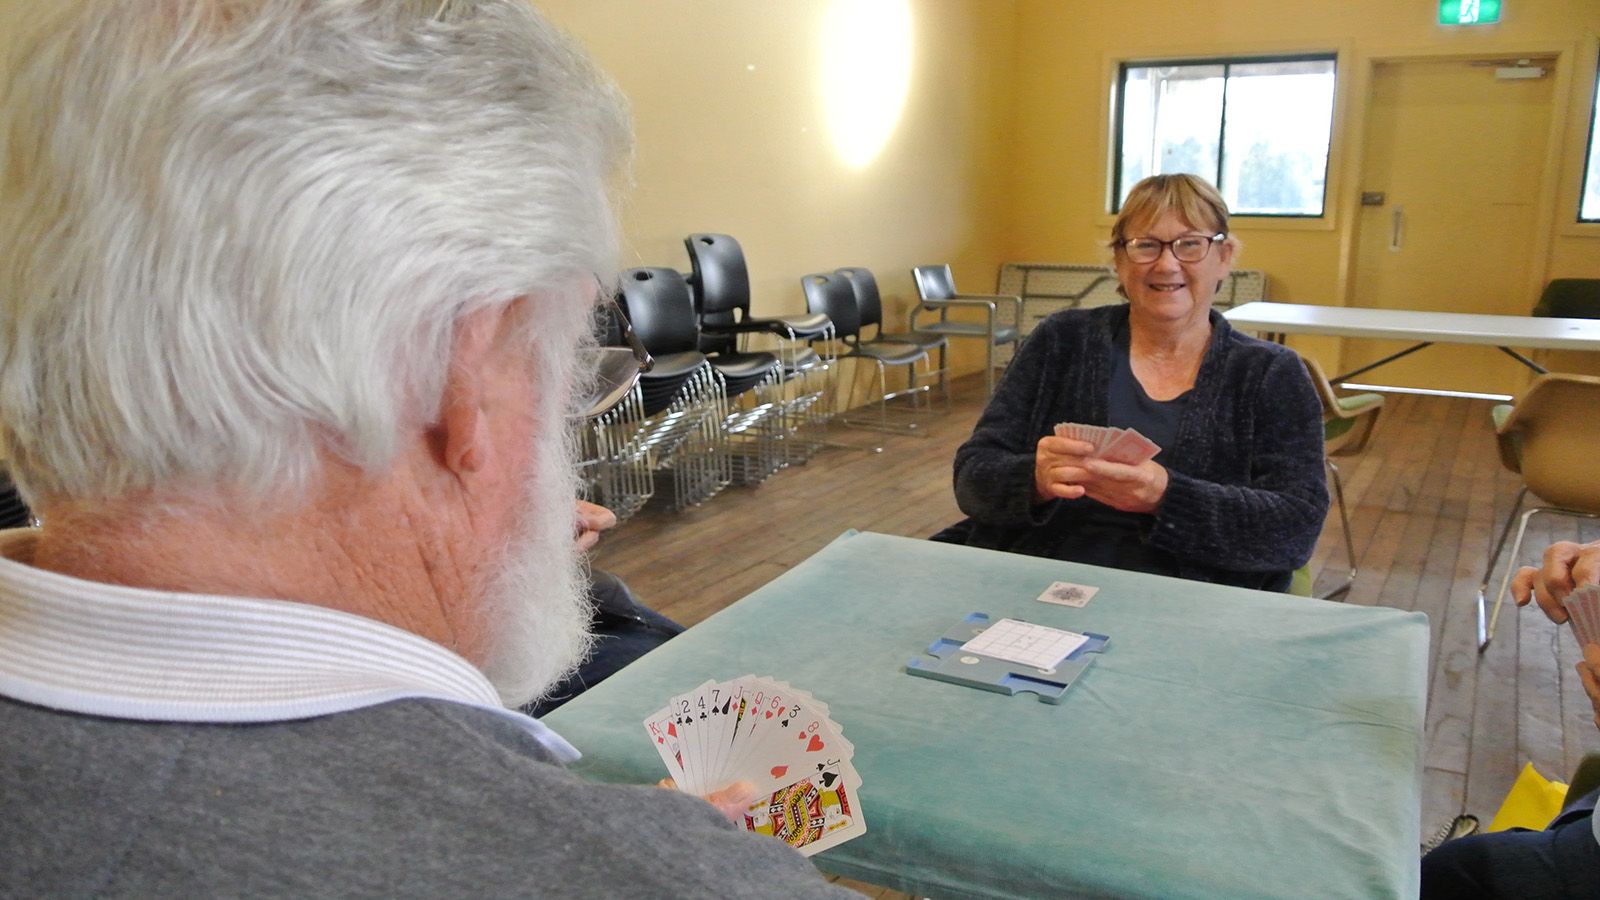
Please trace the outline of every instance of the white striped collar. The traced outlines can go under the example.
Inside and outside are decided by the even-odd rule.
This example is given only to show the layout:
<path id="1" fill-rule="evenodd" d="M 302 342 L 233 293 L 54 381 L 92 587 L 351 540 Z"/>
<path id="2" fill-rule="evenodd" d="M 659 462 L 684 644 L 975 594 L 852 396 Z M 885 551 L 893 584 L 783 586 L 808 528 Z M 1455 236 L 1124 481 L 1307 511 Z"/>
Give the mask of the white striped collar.
<path id="1" fill-rule="evenodd" d="M 191 594 L 131 588 L 78 579 L 28 565 L 38 537 L 34 529 L 0 530 L 0 695 L 51 709 L 120 719 L 205 723 L 261 723 L 311 718 L 408 698 L 444 700 L 484 709 L 516 723 L 565 763 L 580 756 L 569 743 L 538 720 L 505 708 L 486 676 L 460 656 L 411 632 L 354 614 L 290 601 Z"/>

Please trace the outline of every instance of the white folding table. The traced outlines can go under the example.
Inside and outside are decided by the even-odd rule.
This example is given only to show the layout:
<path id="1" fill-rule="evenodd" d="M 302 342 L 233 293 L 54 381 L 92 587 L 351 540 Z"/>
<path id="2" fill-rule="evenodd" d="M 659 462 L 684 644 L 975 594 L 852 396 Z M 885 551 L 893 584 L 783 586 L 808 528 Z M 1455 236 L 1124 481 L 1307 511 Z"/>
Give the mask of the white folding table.
<path id="1" fill-rule="evenodd" d="M 1298 333 L 1333 336 L 1416 341 L 1413 346 L 1330 379 L 1337 384 L 1436 343 L 1492 345 L 1540 374 L 1548 371 L 1513 348 L 1600 351 L 1600 320 L 1326 306 L 1255 300 L 1222 313 L 1234 327 L 1271 335 Z"/>

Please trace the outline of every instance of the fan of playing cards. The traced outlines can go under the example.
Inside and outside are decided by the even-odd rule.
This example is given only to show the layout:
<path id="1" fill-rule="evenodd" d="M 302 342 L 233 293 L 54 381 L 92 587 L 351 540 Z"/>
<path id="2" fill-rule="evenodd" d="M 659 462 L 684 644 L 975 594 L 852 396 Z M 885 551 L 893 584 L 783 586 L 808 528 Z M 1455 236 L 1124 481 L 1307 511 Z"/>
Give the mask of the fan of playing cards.
<path id="1" fill-rule="evenodd" d="M 726 682 L 708 682 L 675 698 L 644 721 L 646 730 L 679 789 L 700 797 L 742 781 L 755 785 L 757 800 L 746 809 L 743 819 L 748 830 L 777 837 L 808 856 L 863 834 L 866 830 L 859 803 L 860 777 L 852 766 L 853 748 L 830 718 L 827 706 L 803 691 L 765 677 L 749 675 Z"/>
<path id="2" fill-rule="evenodd" d="M 1054 428 L 1055 436 L 1092 443 L 1095 447 L 1092 456 L 1114 462 L 1130 465 L 1137 465 L 1155 457 L 1162 449 L 1136 430 L 1071 423 L 1058 423 Z"/>
<path id="3" fill-rule="evenodd" d="M 1600 643 L 1600 585 L 1591 584 L 1580 587 L 1571 592 L 1562 604 L 1569 615 L 1569 622 L 1580 649 L 1588 643 Z"/>

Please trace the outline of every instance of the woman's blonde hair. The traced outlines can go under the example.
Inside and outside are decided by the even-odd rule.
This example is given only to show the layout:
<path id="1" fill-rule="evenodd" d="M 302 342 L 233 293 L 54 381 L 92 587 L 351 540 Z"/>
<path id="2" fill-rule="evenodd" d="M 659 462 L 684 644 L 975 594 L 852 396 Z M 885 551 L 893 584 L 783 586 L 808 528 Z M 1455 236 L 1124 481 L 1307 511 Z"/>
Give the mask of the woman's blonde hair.
<path id="1" fill-rule="evenodd" d="M 1227 234 L 1229 215 L 1227 206 L 1217 189 L 1204 179 L 1186 172 L 1151 176 L 1139 181 L 1129 193 L 1112 228 L 1113 246 L 1126 239 L 1130 226 L 1153 223 L 1169 212 L 1174 212 L 1189 225 L 1204 231 Z"/>

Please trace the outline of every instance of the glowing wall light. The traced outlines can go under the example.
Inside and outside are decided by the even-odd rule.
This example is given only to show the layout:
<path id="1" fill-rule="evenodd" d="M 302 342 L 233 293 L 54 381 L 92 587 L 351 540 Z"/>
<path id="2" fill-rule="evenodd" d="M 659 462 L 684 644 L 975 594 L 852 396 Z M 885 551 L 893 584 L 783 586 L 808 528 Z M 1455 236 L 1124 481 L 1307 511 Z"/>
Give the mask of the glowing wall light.
<path id="1" fill-rule="evenodd" d="M 912 34 L 909 0 L 831 0 L 821 31 L 821 67 L 825 112 L 835 149 L 843 161 L 852 168 L 863 168 L 877 156 L 898 124 L 910 84 Z"/>

